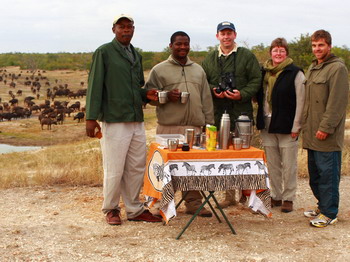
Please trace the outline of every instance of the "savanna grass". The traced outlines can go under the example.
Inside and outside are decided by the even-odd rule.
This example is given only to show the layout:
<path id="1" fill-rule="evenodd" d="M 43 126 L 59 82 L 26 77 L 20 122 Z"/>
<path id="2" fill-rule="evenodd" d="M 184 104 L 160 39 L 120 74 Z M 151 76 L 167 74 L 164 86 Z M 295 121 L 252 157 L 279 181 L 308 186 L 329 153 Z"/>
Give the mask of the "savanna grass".
<path id="1" fill-rule="evenodd" d="M 2 171 L 0 177 L 0 184 L 2 188 L 32 186 L 37 185 L 41 186 L 60 185 L 68 185 L 72 186 L 83 185 L 88 185 L 93 186 L 102 184 L 102 161 L 98 141 L 86 141 L 72 144 L 51 146 L 38 151 L 30 152 L 12 153 L 0 156 L 0 162 L 2 166 Z"/>

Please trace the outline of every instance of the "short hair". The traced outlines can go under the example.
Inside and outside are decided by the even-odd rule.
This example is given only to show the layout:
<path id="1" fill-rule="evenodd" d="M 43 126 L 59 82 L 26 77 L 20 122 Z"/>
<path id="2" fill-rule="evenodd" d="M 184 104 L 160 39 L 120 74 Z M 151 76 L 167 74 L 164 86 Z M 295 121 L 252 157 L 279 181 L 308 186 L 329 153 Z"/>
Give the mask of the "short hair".
<path id="1" fill-rule="evenodd" d="M 285 38 L 282 38 L 281 37 L 274 39 L 271 43 L 269 52 L 271 53 L 272 49 L 276 47 L 281 47 L 285 48 L 285 49 L 287 53 L 288 56 L 289 54 L 289 50 L 287 42 Z"/>
<path id="2" fill-rule="evenodd" d="M 321 39 L 324 39 L 327 44 L 331 46 L 332 44 L 332 39 L 331 35 L 328 31 L 321 29 L 322 30 L 318 30 L 314 32 L 311 36 L 311 41 L 317 41 Z"/>
<path id="3" fill-rule="evenodd" d="M 178 31 L 174 33 L 173 33 L 170 39 L 170 43 L 173 44 L 175 40 L 176 37 L 179 36 L 183 36 L 187 37 L 190 42 L 190 38 L 188 34 L 182 31 Z"/>

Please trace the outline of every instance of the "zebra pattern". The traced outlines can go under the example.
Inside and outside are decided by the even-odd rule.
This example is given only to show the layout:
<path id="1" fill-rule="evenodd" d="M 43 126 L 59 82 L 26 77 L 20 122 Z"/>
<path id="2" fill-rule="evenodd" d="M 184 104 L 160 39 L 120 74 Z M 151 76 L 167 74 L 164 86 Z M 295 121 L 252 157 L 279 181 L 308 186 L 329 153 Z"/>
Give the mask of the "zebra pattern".
<path id="1" fill-rule="evenodd" d="M 267 169 L 265 165 L 266 164 L 261 163 L 260 161 L 256 161 L 254 165 L 257 165 L 258 166 L 259 174 L 260 174 L 261 169 L 265 175 L 269 174 L 267 173 Z"/>
<path id="2" fill-rule="evenodd" d="M 217 191 L 237 189 L 267 189 L 266 176 L 264 175 L 245 175 L 243 176 L 236 176 L 234 180 L 229 176 L 210 176 L 212 177 L 204 176 L 196 176 L 180 177 L 172 176 L 172 183 L 174 190 L 187 191 L 192 190 L 213 191 Z"/>
<path id="3" fill-rule="evenodd" d="M 172 183 L 167 183 L 163 188 L 162 193 L 162 197 L 160 205 L 160 209 L 164 208 L 166 206 L 173 200 L 174 200 L 175 196 L 175 191 L 174 191 Z"/>
<path id="4" fill-rule="evenodd" d="M 195 169 L 195 165 L 190 165 L 189 163 L 185 162 L 184 161 L 182 167 L 185 167 L 187 172 L 187 175 L 194 175 L 194 173 L 197 173 Z"/>
<path id="5" fill-rule="evenodd" d="M 215 165 L 213 164 L 208 164 L 210 165 L 205 165 L 201 166 L 201 169 L 200 174 L 204 174 L 205 176 L 205 171 L 207 171 L 207 175 L 210 175 L 212 173 L 211 169 L 215 169 Z"/>
<path id="6" fill-rule="evenodd" d="M 174 175 L 175 169 L 178 170 L 178 165 L 176 164 L 170 164 L 169 167 L 169 171 L 171 175 Z"/>
<path id="7" fill-rule="evenodd" d="M 222 169 L 224 175 L 226 175 L 227 173 L 225 172 L 230 171 L 229 175 L 231 175 L 231 174 L 234 170 L 233 165 L 231 164 L 221 164 L 218 169 L 219 170 L 218 172 L 220 173 Z"/>
<path id="8" fill-rule="evenodd" d="M 251 166 L 250 163 L 247 162 L 247 163 L 237 165 L 236 168 L 236 174 L 243 174 L 246 169 L 249 168 L 250 170 Z"/>
<path id="9" fill-rule="evenodd" d="M 165 184 L 169 183 L 171 179 L 170 175 L 169 175 L 165 172 L 164 171 L 164 164 L 160 165 L 157 163 L 153 163 L 153 171 L 156 178 L 158 182 L 162 181 Z"/>

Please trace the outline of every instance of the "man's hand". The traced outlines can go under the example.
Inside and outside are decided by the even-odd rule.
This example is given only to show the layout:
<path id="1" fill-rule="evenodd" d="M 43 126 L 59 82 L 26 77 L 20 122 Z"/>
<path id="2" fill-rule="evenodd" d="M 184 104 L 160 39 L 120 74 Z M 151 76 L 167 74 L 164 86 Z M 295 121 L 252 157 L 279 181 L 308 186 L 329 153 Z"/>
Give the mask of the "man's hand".
<path id="1" fill-rule="evenodd" d="M 158 101 L 158 91 L 155 89 L 151 89 L 149 90 L 148 90 L 146 94 L 147 98 L 148 99 L 152 101 Z"/>
<path id="2" fill-rule="evenodd" d="M 178 89 L 172 89 L 174 90 L 170 90 L 168 93 L 168 100 L 172 102 L 176 102 L 180 99 L 181 93 Z"/>
<path id="3" fill-rule="evenodd" d="M 224 92 L 217 93 L 216 90 L 219 88 L 215 87 L 217 88 L 213 88 L 213 95 L 214 93 L 215 97 L 220 98 L 225 98 Z"/>
<path id="4" fill-rule="evenodd" d="M 91 137 L 95 137 L 96 133 L 95 131 L 97 127 L 98 131 L 102 130 L 101 129 L 101 128 L 97 121 L 95 120 L 86 120 L 86 132 L 87 136 Z"/>
<path id="5" fill-rule="evenodd" d="M 316 138 L 319 140 L 325 140 L 328 136 L 329 134 L 325 132 L 318 130 L 316 133 Z"/>
<path id="6" fill-rule="evenodd" d="M 297 138 L 299 135 L 299 133 L 291 132 L 291 137 L 293 138 Z"/>
<path id="7" fill-rule="evenodd" d="M 227 91 L 224 92 L 224 96 L 227 98 L 234 100 L 241 100 L 242 98 L 239 90 L 236 89 L 232 91 L 233 92 L 227 90 Z"/>

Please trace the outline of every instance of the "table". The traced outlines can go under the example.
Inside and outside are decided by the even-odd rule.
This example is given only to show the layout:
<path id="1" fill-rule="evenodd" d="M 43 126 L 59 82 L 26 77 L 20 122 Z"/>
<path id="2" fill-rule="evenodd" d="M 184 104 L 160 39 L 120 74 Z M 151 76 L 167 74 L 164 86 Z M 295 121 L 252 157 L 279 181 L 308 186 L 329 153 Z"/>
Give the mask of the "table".
<path id="1" fill-rule="evenodd" d="M 144 187 L 143 192 L 147 199 L 149 206 L 160 200 L 160 212 L 167 224 L 172 217 L 176 216 L 176 208 L 174 199 L 175 195 L 175 191 L 187 191 L 191 190 L 208 191 L 209 193 L 203 206 L 212 198 L 216 201 L 213 192 L 235 189 L 239 189 L 249 193 L 249 206 L 254 210 L 268 217 L 272 216 L 271 215 L 269 182 L 267 169 L 265 165 L 266 161 L 264 151 L 253 147 L 248 149 L 232 150 L 234 149 L 210 151 L 198 149 L 192 149 L 189 151 L 183 151 L 179 149 L 176 151 L 170 151 L 161 147 L 156 143 L 151 143 L 147 158 L 147 162 L 144 179 Z"/>

